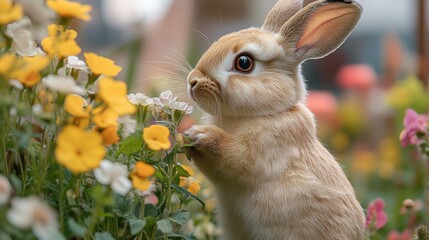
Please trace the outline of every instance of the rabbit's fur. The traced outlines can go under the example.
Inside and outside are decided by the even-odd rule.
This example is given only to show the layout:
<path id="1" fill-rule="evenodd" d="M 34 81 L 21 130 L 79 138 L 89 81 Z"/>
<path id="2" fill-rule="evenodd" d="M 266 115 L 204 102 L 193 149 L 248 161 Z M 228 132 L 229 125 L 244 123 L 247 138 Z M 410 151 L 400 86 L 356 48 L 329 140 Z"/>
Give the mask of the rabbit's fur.
<path id="1" fill-rule="evenodd" d="M 317 139 L 315 120 L 312 114 L 305 105 L 306 90 L 300 71 L 300 64 L 307 59 L 325 56 L 337 48 L 351 32 L 360 16 L 361 8 L 356 2 L 348 1 L 319 0 L 314 2 L 298 0 L 280 0 L 270 12 L 262 28 L 251 28 L 223 36 L 208 49 L 188 77 L 188 89 L 191 96 L 203 110 L 210 114 L 210 124 L 193 126 L 186 134 L 196 142 L 190 152 L 195 164 L 215 185 L 219 203 L 219 219 L 224 232 L 223 238 L 230 240 L 264 240 L 293 239 L 360 240 L 364 235 L 364 213 L 356 198 L 352 187 L 340 166 L 334 158 Z M 243 73 L 234 68 L 235 57 L 243 53 L 254 58 L 255 68 L 249 73 Z"/>

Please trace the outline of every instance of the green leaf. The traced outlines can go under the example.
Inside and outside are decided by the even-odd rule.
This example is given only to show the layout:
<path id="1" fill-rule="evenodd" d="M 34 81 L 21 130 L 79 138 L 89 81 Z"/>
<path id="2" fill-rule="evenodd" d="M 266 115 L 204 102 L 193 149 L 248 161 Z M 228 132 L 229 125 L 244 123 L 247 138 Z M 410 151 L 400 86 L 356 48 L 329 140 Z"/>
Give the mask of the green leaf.
<path id="1" fill-rule="evenodd" d="M 66 240 L 66 239 L 63 234 L 59 231 L 55 230 L 57 231 L 52 231 L 50 232 L 48 237 L 47 240 Z"/>
<path id="2" fill-rule="evenodd" d="M 146 224 L 146 220 L 144 219 L 130 219 L 129 222 L 129 224 L 131 232 L 132 235 L 136 235 L 138 233 L 143 229 Z"/>
<path id="3" fill-rule="evenodd" d="M 182 166 L 178 165 L 176 165 L 176 171 L 177 171 L 179 176 L 182 177 L 189 177 L 190 175 Z"/>
<path id="4" fill-rule="evenodd" d="M 99 185 L 98 185 L 91 189 L 89 193 L 92 198 L 98 204 L 100 204 L 104 206 L 113 205 L 114 201 L 112 194 L 111 194 L 107 191 L 105 191 L 103 187 Z"/>
<path id="5" fill-rule="evenodd" d="M 76 222 L 73 218 L 69 218 L 67 222 L 68 227 L 75 237 L 84 237 L 87 231 L 87 229 Z"/>
<path id="6" fill-rule="evenodd" d="M 26 184 L 24 183 L 22 183 L 21 179 L 17 176 L 15 174 L 11 174 L 9 179 L 12 186 L 19 195 L 22 191 L 22 188 L 23 184 Z"/>
<path id="7" fill-rule="evenodd" d="M 164 219 L 157 221 L 157 226 L 160 231 L 166 234 L 169 233 L 171 233 L 173 231 L 173 227 L 169 219 Z"/>
<path id="8" fill-rule="evenodd" d="M 175 150 L 173 149 L 174 150 L 170 152 L 165 158 L 165 162 L 170 163 L 172 163 L 174 161 L 176 154 L 177 154 Z"/>
<path id="9" fill-rule="evenodd" d="M 116 239 L 112 237 L 110 233 L 106 232 L 101 232 L 103 233 L 98 232 L 96 233 L 95 234 L 95 240 L 114 240 Z"/>
<path id="10" fill-rule="evenodd" d="M 195 238 L 187 236 L 186 236 L 179 234 L 175 233 L 172 233 L 168 234 L 169 239 L 170 238 L 184 240 L 194 240 Z"/>
<path id="11" fill-rule="evenodd" d="M 7 234 L 3 232 L 0 232 L 0 239 L 5 240 L 12 240 L 12 238 Z"/>
<path id="12" fill-rule="evenodd" d="M 180 225 L 185 225 L 189 219 L 190 217 L 190 213 L 188 211 L 184 210 L 183 210 L 171 214 L 170 220 Z"/>
<path id="13" fill-rule="evenodd" d="M 147 216 L 151 216 L 156 217 L 159 215 L 159 211 L 157 207 L 151 204 L 145 204 L 145 208 L 144 212 L 145 212 Z"/>
<path id="14" fill-rule="evenodd" d="M 141 150 L 143 146 L 143 141 L 142 134 L 141 132 L 137 132 L 133 134 L 132 134 L 121 143 L 120 143 L 118 152 L 119 154 L 122 153 L 129 156 L 140 151 Z"/>
<path id="15" fill-rule="evenodd" d="M 165 174 L 164 171 L 156 171 L 154 175 L 154 176 L 157 181 L 158 182 L 163 183 L 167 183 L 168 181 L 168 175 Z"/>
<path id="16" fill-rule="evenodd" d="M 180 193 L 186 196 L 192 197 L 193 198 L 199 202 L 200 202 L 203 208 L 205 208 L 205 204 L 204 201 L 199 198 L 198 197 L 187 190 L 177 185 L 173 184 L 172 187 L 174 189 Z"/>

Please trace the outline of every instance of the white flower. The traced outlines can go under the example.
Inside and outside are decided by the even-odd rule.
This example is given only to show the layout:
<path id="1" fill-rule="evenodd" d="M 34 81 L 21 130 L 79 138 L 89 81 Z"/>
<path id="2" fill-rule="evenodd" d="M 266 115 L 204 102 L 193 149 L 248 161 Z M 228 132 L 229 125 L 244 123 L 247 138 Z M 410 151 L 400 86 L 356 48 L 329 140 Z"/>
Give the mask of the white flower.
<path id="1" fill-rule="evenodd" d="M 174 110 L 185 111 L 187 115 L 193 111 L 193 107 L 184 102 L 179 102 L 177 101 L 177 97 L 173 98 L 173 94 L 172 91 L 168 90 L 163 92 L 162 92 L 159 97 L 160 98 L 153 98 L 153 101 L 156 106 L 162 108 L 167 107 Z"/>
<path id="2" fill-rule="evenodd" d="M 11 38 L 13 38 L 13 32 L 19 29 L 25 28 L 31 25 L 31 22 L 29 18 L 27 17 L 23 17 L 22 19 L 16 22 L 15 22 L 8 24 L 6 29 L 5 34 Z"/>
<path id="3" fill-rule="evenodd" d="M 28 18 L 24 18 L 17 22 L 9 24 L 5 32 L 7 36 L 13 39 L 13 48 L 19 55 L 24 56 L 44 55 L 45 53 L 39 48 L 34 40 L 31 32 L 25 28 L 32 24 Z"/>
<path id="4" fill-rule="evenodd" d="M 186 111 L 187 107 L 188 109 L 188 104 L 184 102 L 175 102 L 171 104 L 170 107 L 171 108 L 176 110 L 185 111 Z"/>
<path id="5" fill-rule="evenodd" d="M 44 111 L 43 112 L 43 108 L 41 104 L 36 104 L 32 106 L 32 110 L 33 114 L 38 115 L 38 116 L 42 115 Z"/>
<path id="6" fill-rule="evenodd" d="M 159 107 L 162 108 L 165 106 L 166 107 L 171 107 L 169 106 L 175 102 L 176 102 L 177 98 L 178 97 L 174 98 L 173 97 L 172 91 L 168 90 L 167 90 L 163 92 L 159 95 L 159 98 L 153 98 L 154 104 Z"/>
<path id="7" fill-rule="evenodd" d="M 173 99 L 173 94 L 171 90 L 167 90 L 163 92 L 162 92 L 159 97 L 162 100 L 167 100 L 169 101 Z M 176 99 L 175 97 L 174 101 Z"/>
<path id="8" fill-rule="evenodd" d="M 13 43 L 13 48 L 19 55 L 23 56 L 27 56 L 44 55 L 45 53 L 38 47 L 36 42 L 33 39 L 31 32 L 25 29 L 19 29 L 14 32 Z"/>
<path id="9" fill-rule="evenodd" d="M 191 114 L 193 112 L 194 108 L 192 105 L 188 105 L 187 109 L 186 110 L 186 114 Z"/>
<path id="10" fill-rule="evenodd" d="M 214 236 L 216 228 L 214 224 L 210 222 L 204 221 L 197 226 L 195 231 L 194 234 L 198 239 L 204 239 L 208 236 Z"/>
<path id="11" fill-rule="evenodd" d="M 11 80 L 9 80 L 9 84 L 19 90 L 22 90 L 24 87 L 22 83 L 17 80 L 13 79 Z"/>
<path id="12" fill-rule="evenodd" d="M 26 229 L 31 228 L 34 234 L 38 239 L 45 240 L 51 239 L 51 236 L 58 235 L 58 222 L 56 218 L 56 213 L 44 202 L 40 199 L 34 196 L 26 198 L 15 198 L 11 200 L 11 208 L 7 214 L 7 218 L 9 222 L 17 227 L 22 229 Z"/>
<path id="13" fill-rule="evenodd" d="M 125 115 L 118 118 L 118 123 L 122 125 L 122 133 L 121 135 L 125 138 L 132 134 L 136 131 L 137 123 L 137 121 L 133 118 L 128 115 Z"/>
<path id="14" fill-rule="evenodd" d="M 12 192 L 12 188 L 8 180 L 5 176 L 1 175 L 0 176 L 0 205 L 3 205 L 8 202 Z"/>
<path id="15" fill-rule="evenodd" d="M 135 105 L 139 105 L 146 106 L 153 105 L 154 103 L 154 101 L 149 97 L 141 93 L 136 93 L 138 94 L 130 94 L 127 96 L 130 102 L 134 104 Z"/>
<path id="16" fill-rule="evenodd" d="M 73 78 L 69 76 L 64 77 L 57 75 L 49 75 L 42 79 L 42 82 L 49 88 L 54 91 L 56 91 L 63 94 L 75 93 L 81 95 L 85 94 L 85 89 L 80 86 L 78 86 Z"/>
<path id="17" fill-rule="evenodd" d="M 94 174 L 96 178 L 101 184 L 106 185 L 110 185 L 113 191 L 117 193 L 122 195 L 126 195 L 130 191 L 132 187 L 132 183 L 128 178 L 129 173 L 128 173 L 126 165 L 119 163 L 114 163 L 110 161 L 106 160 L 102 160 L 100 164 L 99 168 L 95 169 Z"/>
<path id="18" fill-rule="evenodd" d="M 79 59 L 78 57 L 74 56 L 69 56 L 67 59 L 66 67 L 69 68 L 71 68 L 86 71 L 88 70 L 88 68 L 85 62 Z"/>

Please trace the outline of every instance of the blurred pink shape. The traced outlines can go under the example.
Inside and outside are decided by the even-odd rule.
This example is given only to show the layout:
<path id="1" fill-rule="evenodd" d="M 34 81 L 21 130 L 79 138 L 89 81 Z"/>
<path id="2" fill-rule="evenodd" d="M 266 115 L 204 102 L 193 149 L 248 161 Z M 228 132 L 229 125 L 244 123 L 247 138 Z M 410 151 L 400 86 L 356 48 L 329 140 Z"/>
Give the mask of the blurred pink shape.
<path id="1" fill-rule="evenodd" d="M 400 234 L 399 232 L 395 231 L 390 231 L 388 235 L 387 240 L 411 240 L 412 238 L 412 234 L 411 230 L 407 229 Z"/>
<path id="2" fill-rule="evenodd" d="M 307 98 L 307 107 L 318 117 L 329 117 L 334 116 L 337 110 L 338 106 L 337 100 L 333 94 L 327 91 L 310 91 Z"/>
<path id="3" fill-rule="evenodd" d="M 412 109 L 407 109 L 406 112 L 403 122 L 405 128 L 404 129 L 401 133 L 400 137 L 401 143 L 402 146 L 405 147 L 411 144 L 415 145 L 419 143 L 419 140 L 417 136 L 416 137 L 417 132 L 427 132 L 428 116 L 419 114 Z"/>
<path id="4" fill-rule="evenodd" d="M 146 196 L 145 197 L 145 204 L 151 204 L 155 206 L 158 204 L 158 199 L 156 195 L 152 193 Z"/>
<path id="5" fill-rule="evenodd" d="M 346 89 L 361 90 L 365 91 L 371 89 L 376 83 L 377 78 L 376 74 L 371 66 L 366 64 L 354 64 L 350 65 L 346 65 L 340 68 L 337 74 L 336 79 L 337 84 L 342 88 Z"/>
<path id="6" fill-rule="evenodd" d="M 195 119 L 187 115 L 186 114 L 180 123 L 177 129 L 177 130 L 179 133 L 183 133 L 185 132 L 191 127 L 195 124 L 197 123 Z"/>
<path id="7" fill-rule="evenodd" d="M 375 224 L 376 229 L 379 229 L 386 225 L 388 219 L 387 215 L 384 211 L 384 202 L 381 198 L 377 198 L 377 199 L 369 203 L 367 211 L 366 220 L 366 224 L 367 228 L 373 221 Z M 375 217 L 375 221 L 374 222 L 373 217 Z"/>

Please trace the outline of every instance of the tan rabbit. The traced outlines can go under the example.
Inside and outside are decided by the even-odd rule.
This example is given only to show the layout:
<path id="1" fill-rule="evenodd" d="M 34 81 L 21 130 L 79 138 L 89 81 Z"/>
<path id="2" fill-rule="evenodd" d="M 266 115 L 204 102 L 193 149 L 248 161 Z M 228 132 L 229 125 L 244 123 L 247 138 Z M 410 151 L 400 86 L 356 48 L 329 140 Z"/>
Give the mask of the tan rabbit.
<path id="1" fill-rule="evenodd" d="M 203 110 L 210 114 L 210 124 L 193 126 L 187 133 L 195 142 L 191 155 L 196 165 L 215 185 L 219 203 L 219 220 L 224 231 L 224 240 L 279 240 L 283 239 L 318 240 L 361 240 L 364 236 L 364 214 L 351 185 L 340 166 L 334 158 L 317 139 L 314 116 L 305 105 L 306 90 L 299 66 L 304 60 L 323 57 L 339 47 L 355 26 L 361 14 L 361 6 L 353 1 L 320 0 L 315 2 L 298 0 L 280 0 L 269 13 L 262 28 L 251 28 L 223 36 L 208 49 L 188 77 L 188 89 L 191 96 Z"/>

